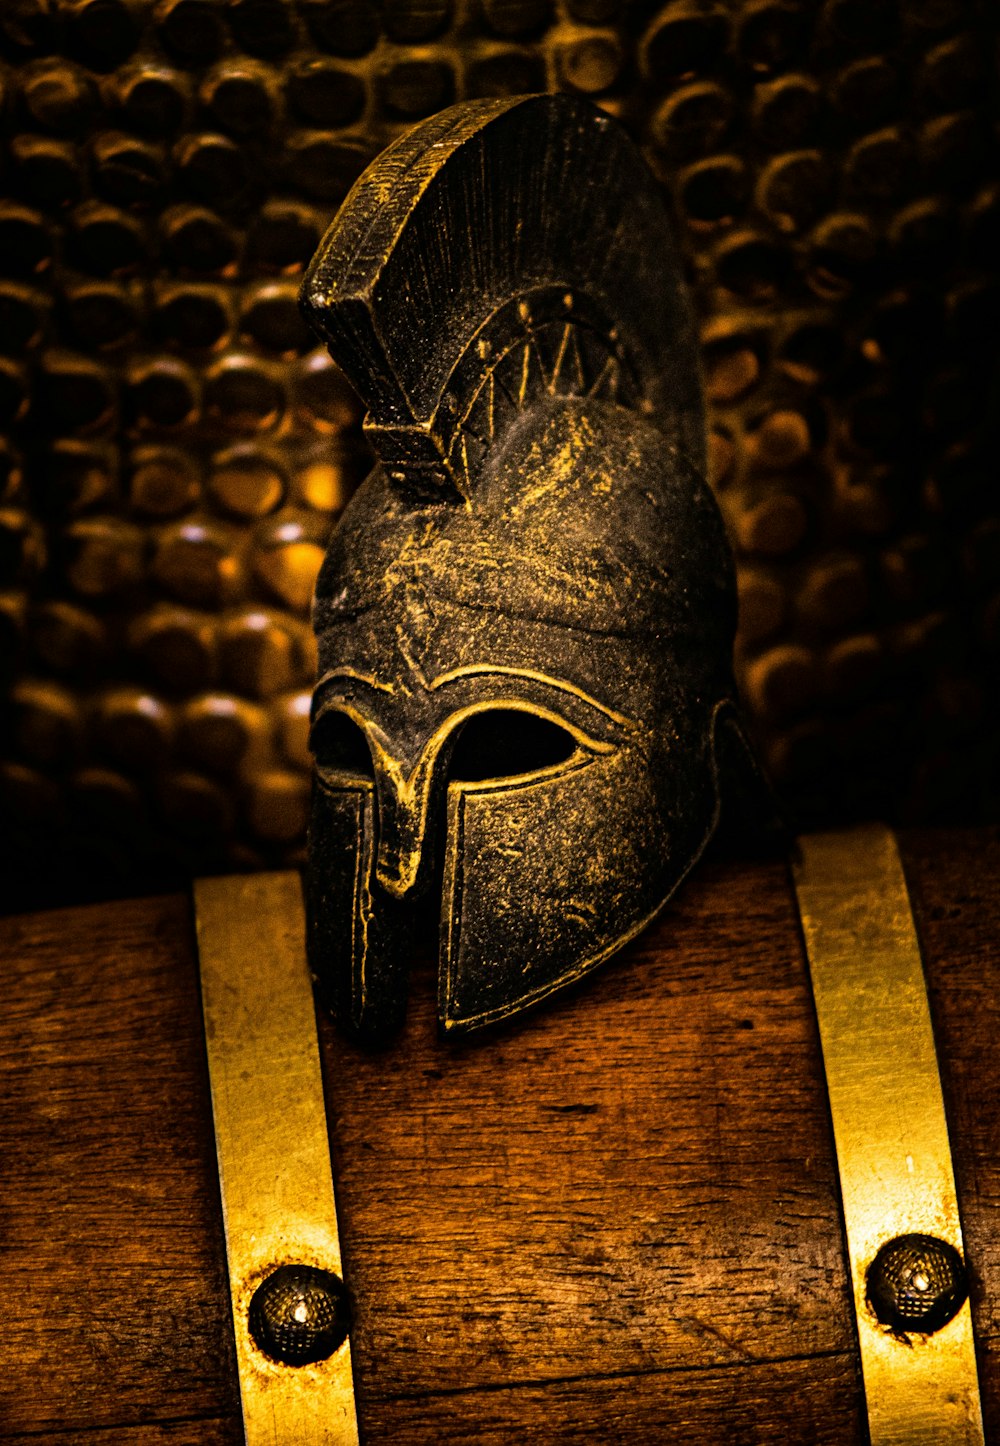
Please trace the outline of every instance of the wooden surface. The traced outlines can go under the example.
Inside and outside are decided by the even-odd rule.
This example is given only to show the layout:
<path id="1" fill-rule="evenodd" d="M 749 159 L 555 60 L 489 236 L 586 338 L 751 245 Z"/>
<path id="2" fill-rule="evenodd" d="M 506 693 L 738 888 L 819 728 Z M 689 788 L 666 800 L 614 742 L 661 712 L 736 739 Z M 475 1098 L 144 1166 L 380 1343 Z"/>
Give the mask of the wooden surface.
<path id="1" fill-rule="evenodd" d="M 0 1122 L 0 1274 L 4 1303 L 0 1356 L 0 1440 L 32 1432 L 57 1441 L 92 1425 L 140 1446 L 160 1440 L 155 1430 L 122 1428 L 178 1423 L 170 1441 L 236 1442 L 237 1430 L 203 1426 L 200 1418 L 238 1416 L 237 1392 L 189 900 L 177 897 L 61 911 L 2 921 L 0 939 L 4 976 L 2 1118 Z"/>
<path id="2" fill-rule="evenodd" d="M 407 1033 L 394 1048 L 369 1056 L 322 1030 L 346 1273 L 355 1304 L 354 1352 L 364 1442 L 537 1441 L 850 1443 L 864 1436 L 829 1124 L 792 896 L 783 864 L 705 867 L 649 935 L 573 997 L 482 1042 L 443 1047 L 434 1037 L 431 970 L 418 967 Z M 3 1440 L 226 1446 L 240 1438 L 189 903 L 175 897 L 65 911 L 0 923 L 6 990 L 0 1037 L 5 1065 L 0 1135 L 0 1260 L 4 1305 L 0 1338 L 0 1436 Z M 931 986 L 970 1262 L 988 1431 L 1000 1441 L 1000 1120 L 995 1082 L 1000 1080 L 1000 832 L 905 837 L 903 849 Z"/>

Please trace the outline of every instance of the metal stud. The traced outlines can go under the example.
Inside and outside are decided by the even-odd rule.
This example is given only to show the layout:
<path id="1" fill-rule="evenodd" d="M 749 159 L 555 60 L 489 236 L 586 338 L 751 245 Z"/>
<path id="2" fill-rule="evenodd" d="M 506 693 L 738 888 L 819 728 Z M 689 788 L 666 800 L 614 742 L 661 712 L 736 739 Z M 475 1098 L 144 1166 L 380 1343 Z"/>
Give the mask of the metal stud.
<path id="1" fill-rule="evenodd" d="M 335 1274 L 315 1267 L 295 1264 L 279 1267 L 266 1278 L 253 1295 L 249 1310 L 249 1329 L 255 1343 L 265 1354 L 286 1365 L 301 1366 L 327 1359 L 343 1343 L 348 1331 L 347 1304 L 343 1284 Z"/>
<path id="2" fill-rule="evenodd" d="M 967 1275 L 962 1257 L 952 1245 L 936 1237 L 923 1234 L 907 1234 L 891 1240 L 881 1247 L 867 1272 L 867 1299 L 879 1321 L 896 1332 L 930 1334 L 942 1328 L 957 1314 L 968 1294 Z"/>

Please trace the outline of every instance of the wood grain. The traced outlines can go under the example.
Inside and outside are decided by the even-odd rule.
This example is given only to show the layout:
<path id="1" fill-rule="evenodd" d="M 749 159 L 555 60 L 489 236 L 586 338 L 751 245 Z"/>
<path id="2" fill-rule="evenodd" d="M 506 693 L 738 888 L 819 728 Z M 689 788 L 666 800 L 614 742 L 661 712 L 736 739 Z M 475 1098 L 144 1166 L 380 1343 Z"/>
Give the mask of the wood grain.
<path id="1" fill-rule="evenodd" d="M 196 1416 L 191 1418 L 93 1428 L 85 1426 L 63 1428 L 51 1426 L 39 1430 L 3 1437 L 6 1442 L 26 1443 L 52 1442 L 54 1446 L 168 1446 L 233 1446 L 244 1441 L 238 1418 L 210 1419 Z"/>
<path id="2" fill-rule="evenodd" d="M 781 1442 L 808 1442 L 812 1446 L 841 1446 L 860 1438 L 853 1413 L 840 1408 L 829 1414 L 829 1403 L 855 1394 L 854 1366 L 849 1358 L 840 1355 L 781 1362 L 741 1363 L 736 1367 L 669 1373 L 598 1377 L 514 1386 L 497 1390 L 403 1397 L 371 1414 L 371 1422 L 364 1438 L 367 1443 L 463 1441 L 482 1446 L 507 1446 L 510 1442 L 559 1443 L 662 1443 L 711 1441 L 716 1446 L 767 1446 Z"/>
<path id="3" fill-rule="evenodd" d="M 431 964 L 418 961 L 407 1030 L 393 1048 L 368 1054 L 321 1027 L 346 1272 L 355 1307 L 354 1350 L 363 1440 L 373 1443 L 552 1441 L 798 1443 L 842 1446 L 865 1439 L 831 1138 L 795 908 L 783 863 L 713 864 L 700 871 L 652 932 L 577 994 L 478 1043 L 442 1046 L 434 1036 Z M 66 911 L 0 923 L 6 989 L 0 1039 L 7 1067 L 0 1130 L 4 1328 L 0 1338 L 0 1437 L 14 1441 L 236 1443 L 239 1421 L 188 900 L 174 897 Z M 1000 1440 L 1000 1118 L 993 1081 L 1000 1079 L 1000 832 L 905 836 L 903 852 L 926 958 L 970 1262 L 988 1431 Z"/>
<path id="4" fill-rule="evenodd" d="M 971 1293 L 988 1441 L 1000 1441 L 1000 1109 L 997 1086 L 1000 1079 L 1000 828 L 972 832 L 930 831 L 904 836 L 903 856 L 925 962 L 955 1166 L 960 1211 L 972 1281 Z"/>
<path id="5" fill-rule="evenodd" d="M 238 1414 L 238 1403 L 193 946 L 190 902 L 179 897 L 87 907 L 4 921 L 0 941 L 4 961 L 2 1161 L 0 1205 L 4 1321 L 0 1352 L 0 1434 L 6 1440 L 28 1431 L 58 1440 L 85 1427 L 112 1429 Z M 239 1440 L 235 1428 L 218 1441 Z"/>
<path id="6" fill-rule="evenodd" d="M 465 1409 L 477 1419 L 484 1391 L 594 1377 L 617 1378 L 590 1399 L 597 1439 L 646 1439 L 687 1371 L 686 1412 L 703 1393 L 689 1385 L 696 1374 L 712 1412 L 692 1439 L 717 1440 L 743 1416 L 742 1369 L 722 1369 L 819 1355 L 814 1391 L 822 1399 L 831 1442 L 855 1439 L 860 1403 L 830 1129 L 791 896 L 784 864 L 703 874 L 636 949 L 571 999 L 480 1044 L 444 1050 L 435 1040 L 431 979 L 419 978 L 401 1048 L 368 1056 L 325 1030 L 329 1114 L 349 1280 L 359 1309 L 354 1358 L 373 1399 L 362 1402 L 362 1429 L 373 1440 L 411 1429 L 411 1410 L 397 1400 L 430 1389 L 448 1395 L 448 1430 L 455 1429 L 459 1394 L 478 1393 Z M 640 1381 L 645 1405 L 628 1436 L 620 1412 Z"/>

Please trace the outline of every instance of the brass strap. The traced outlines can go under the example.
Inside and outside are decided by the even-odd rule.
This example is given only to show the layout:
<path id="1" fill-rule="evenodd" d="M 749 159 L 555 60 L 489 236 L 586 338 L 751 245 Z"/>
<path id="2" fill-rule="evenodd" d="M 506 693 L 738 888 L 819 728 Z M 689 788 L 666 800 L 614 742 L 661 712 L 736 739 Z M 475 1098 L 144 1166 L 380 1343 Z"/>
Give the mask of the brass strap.
<path id="1" fill-rule="evenodd" d="M 349 1340 L 325 1359 L 301 1365 L 282 1364 L 259 1349 L 247 1323 L 252 1296 L 278 1266 L 303 1265 L 342 1275 L 340 1251 L 312 989 L 306 961 L 301 890 L 297 874 L 283 873 L 201 880 L 194 887 L 204 1017 L 245 1434 L 249 1446 L 358 1446 Z"/>
<path id="2" fill-rule="evenodd" d="M 881 1324 L 868 1300 L 867 1272 L 881 1246 L 910 1233 L 934 1236 L 962 1252 L 962 1236 L 944 1107 L 924 974 L 906 885 L 894 836 L 882 826 L 865 827 L 804 837 L 794 875 L 816 1007 L 833 1122 L 872 1446 L 982 1446 L 984 1438 L 970 1308 L 967 1300 L 949 1322 L 930 1334 L 906 1335 Z"/>

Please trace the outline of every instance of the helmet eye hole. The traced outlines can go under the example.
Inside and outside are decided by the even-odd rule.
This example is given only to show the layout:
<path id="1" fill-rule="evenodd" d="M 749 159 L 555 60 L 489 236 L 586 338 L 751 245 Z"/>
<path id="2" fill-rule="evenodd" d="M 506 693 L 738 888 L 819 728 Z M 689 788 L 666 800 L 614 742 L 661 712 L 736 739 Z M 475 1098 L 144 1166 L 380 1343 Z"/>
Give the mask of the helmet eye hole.
<path id="1" fill-rule="evenodd" d="M 363 730 L 348 716 L 332 709 L 321 716 L 313 727 L 310 743 L 318 767 L 323 770 L 374 779 L 374 772 L 370 750 Z"/>
<path id="2" fill-rule="evenodd" d="M 461 728 L 455 742 L 449 769 L 449 780 L 463 782 L 480 782 L 530 773 L 567 761 L 577 749 L 577 742 L 567 730 L 549 720 L 519 709 L 493 709 L 473 715 Z"/>

